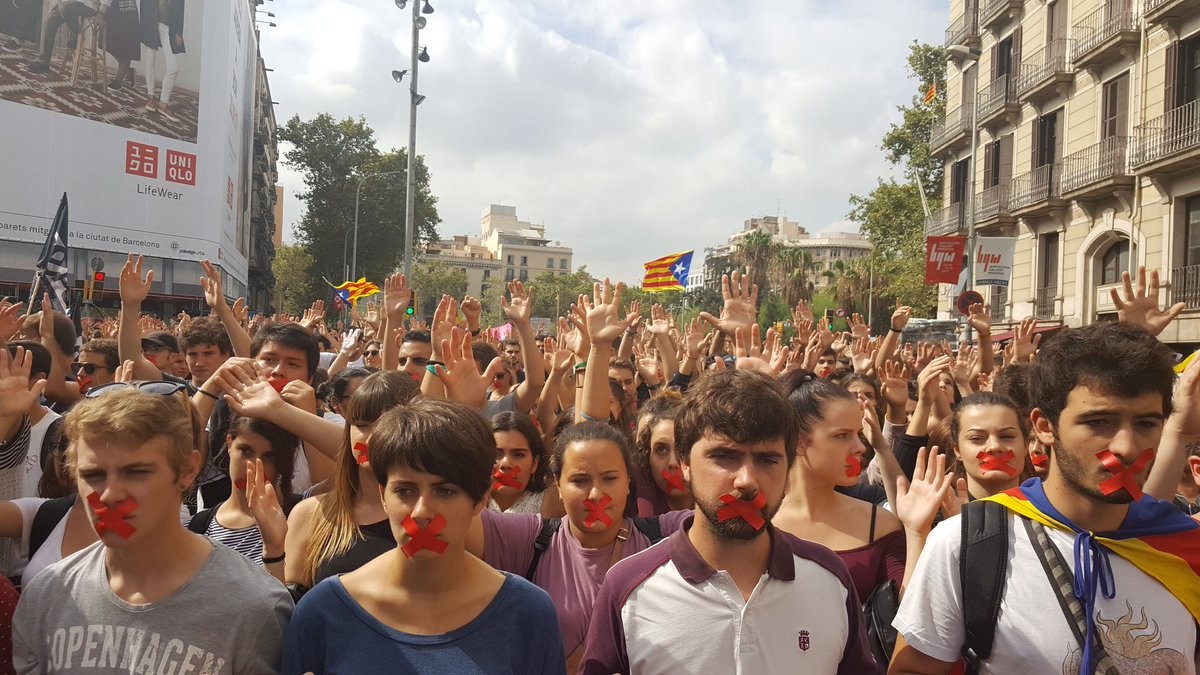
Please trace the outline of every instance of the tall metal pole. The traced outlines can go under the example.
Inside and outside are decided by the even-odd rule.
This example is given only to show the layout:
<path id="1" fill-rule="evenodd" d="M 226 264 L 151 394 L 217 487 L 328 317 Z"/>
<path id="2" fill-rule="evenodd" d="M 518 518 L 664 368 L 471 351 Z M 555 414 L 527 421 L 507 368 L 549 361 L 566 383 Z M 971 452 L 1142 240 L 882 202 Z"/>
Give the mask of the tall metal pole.
<path id="1" fill-rule="evenodd" d="M 872 251 L 872 255 L 869 262 L 869 287 L 868 310 L 868 327 L 873 326 L 874 283 L 874 251 Z"/>
<path id="2" fill-rule="evenodd" d="M 411 49 L 411 64 L 409 138 L 407 153 L 406 196 L 404 250 L 404 274 L 411 279 L 415 220 L 416 125 L 418 86 L 418 51 L 420 7 L 420 0 L 414 0 L 412 4 Z"/>
<path id="3" fill-rule="evenodd" d="M 357 249 L 359 218 L 359 199 L 361 192 L 361 188 L 365 179 L 371 175 L 359 179 L 356 191 L 355 208 L 353 231 L 354 235 L 353 240 L 353 250 L 349 281 L 354 281 L 357 267 Z"/>
<path id="4" fill-rule="evenodd" d="M 975 257 L 976 233 L 975 229 L 976 217 L 976 196 L 975 192 L 976 176 L 976 160 L 978 137 L 978 103 L 977 98 L 972 104 L 971 129 L 970 170 L 968 204 L 968 241 L 967 284 L 966 290 L 973 290 L 975 279 Z M 965 330 L 966 343 L 971 343 L 973 338 L 971 325 L 968 320 Z M 974 60 L 971 65 L 978 70 L 978 60 Z"/>

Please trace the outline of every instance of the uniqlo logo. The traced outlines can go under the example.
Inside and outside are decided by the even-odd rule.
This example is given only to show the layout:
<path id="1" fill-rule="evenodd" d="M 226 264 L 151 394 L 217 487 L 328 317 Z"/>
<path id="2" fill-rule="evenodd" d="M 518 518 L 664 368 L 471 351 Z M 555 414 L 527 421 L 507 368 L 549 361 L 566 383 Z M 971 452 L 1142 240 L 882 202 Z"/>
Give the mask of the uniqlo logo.
<path id="1" fill-rule="evenodd" d="M 156 146 L 142 144 L 131 141 L 127 143 L 125 166 L 126 173 L 149 178 L 157 178 L 159 151 Z"/>
<path id="2" fill-rule="evenodd" d="M 194 186 L 196 174 L 196 155 L 172 150 L 168 150 L 166 156 L 166 173 L 165 177 L 166 181 Z"/>

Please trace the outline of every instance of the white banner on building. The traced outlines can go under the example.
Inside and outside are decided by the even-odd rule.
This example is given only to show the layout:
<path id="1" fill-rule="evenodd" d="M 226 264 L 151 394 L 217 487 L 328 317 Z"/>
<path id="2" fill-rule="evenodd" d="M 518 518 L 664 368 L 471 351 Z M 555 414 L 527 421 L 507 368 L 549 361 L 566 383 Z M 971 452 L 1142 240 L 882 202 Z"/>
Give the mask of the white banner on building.
<path id="1" fill-rule="evenodd" d="M 249 2 L 226 0 L 173 0 L 169 3 L 112 3 L 108 18 L 108 52 L 134 54 L 135 85 L 123 81 L 107 86 L 117 69 L 111 54 L 98 83 L 90 82 L 91 67 L 81 67 L 77 84 L 72 87 L 70 70 L 54 54 L 49 73 L 29 68 L 38 57 L 37 45 L 26 42 L 17 53 L 6 52 L 0 83 L 0 207 L 0 240 L 43 243 L 62 192 L 71 195 L 70 247 L 195 261 L 208 258 L 244 284 L 247 279 L 256 45 Z M 161 19 L 162 45 L 154 51 L 138 43 L 138 7 L 169 6 L 171 15 Z M 153 82 L 154 98 L 160 100 L 164 74 L 175 66 L 177 72 L 166 112 L 146 109 L 148 79 Z M 15 18 L 0 15 L 0 34 L 26 36 Z M 39 17 L 31 15 L 24 23 L 38 26 Z"/>
<path id="2" fill-rule="evenodd" d="M 1017 238 L 995 237 L 978 237 L 975 242 L 974 255 L 974 273 L 976 286 L 985 286 L 989 285 L 1008 286 L 1010 282 Z"/>

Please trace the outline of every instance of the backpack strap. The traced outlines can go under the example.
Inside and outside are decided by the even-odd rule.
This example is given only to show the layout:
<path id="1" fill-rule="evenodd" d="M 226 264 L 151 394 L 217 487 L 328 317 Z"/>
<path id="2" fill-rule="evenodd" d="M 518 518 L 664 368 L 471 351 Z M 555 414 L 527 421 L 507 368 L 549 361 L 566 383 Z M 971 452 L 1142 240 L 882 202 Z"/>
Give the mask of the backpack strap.
<path id="1" fill-rule="evenodd" d="M 190 531 L 201 535 L 205 535 L 209 526 L 215 515 L 216 506 L 201 510 L 192 517 L 188 523 L 187 528 Z"/>
<path id="2" fill-rule="evenodd" d="M 51 422 L 44 435 L 41 446 L 39 459 L 41 468 L 45 474 L 53 471 L 52 460 L 53 451 L 61 438 L 62 429 L 64 417 L 60 416 Z"/>
<path id="3" fill-rule="evenodd" d="M 534 548 L 533 555 L 528 569 L 525 574 L 525 578 L 532 583 L 534 576 L 543 553 L 547 550 L 554 534 L 561 525 L 561 519 L 542 519 L 542 527 L 534 543 Z"/>
<path id="4" fill-rule="evenodd" d="M 40 505 L 35 513 L 31 526 L 29 545 L 28 558 L 32 559 L 34 555 L 46 541 L 57 524 L 68 514 L 76 499 L 76 494 L 48 500 Z"/>
<path id="5" fill-rule="evenodd" d="M 966 632 L 966 640 L 963 649 L 967 675 L 973 675 L 978 672 L 981 664 L 991 653 L 1008 564 L 1008 510 L 1000 504 L 992 501 L 975 501 L 964 506 L 961 513 L 962 535 L 960 558 L 960 580 Z"/>
<path id="6" fill-rule="evenodd" d="M 660 520 L 656 517 L 633 517 L 632 520 L 636 529 L 646 536 L 652 546 L 663 539 L 663 535 Z"/>

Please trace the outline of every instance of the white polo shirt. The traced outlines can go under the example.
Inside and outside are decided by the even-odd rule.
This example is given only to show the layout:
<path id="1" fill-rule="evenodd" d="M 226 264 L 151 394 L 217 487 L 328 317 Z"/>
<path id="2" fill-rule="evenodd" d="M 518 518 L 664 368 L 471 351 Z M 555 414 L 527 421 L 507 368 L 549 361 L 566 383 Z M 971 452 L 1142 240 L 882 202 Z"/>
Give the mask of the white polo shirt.
<path id="1" fill-rule="evenodd" d="M 697 552 L 686 535 L 694 519 L 690 516 L 680 530 L 663 542 L 619 562 L 608 573 L 595 603 L 580 673 L 606 675 L 614 673 L 662 674 L 693 673 L 840 673 L 859 675 L 879 672 L 869 648 L 861 607 L 845 567 L 833 551 L 772 528 L 768 530 L 772 545 L 768 567 L 746 602 L 728 572 L 714 570 Z"/>

